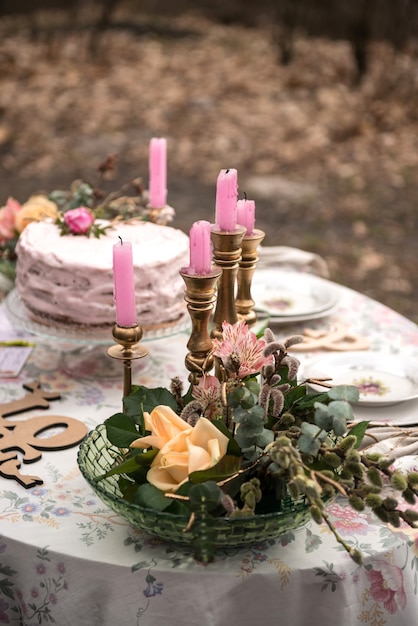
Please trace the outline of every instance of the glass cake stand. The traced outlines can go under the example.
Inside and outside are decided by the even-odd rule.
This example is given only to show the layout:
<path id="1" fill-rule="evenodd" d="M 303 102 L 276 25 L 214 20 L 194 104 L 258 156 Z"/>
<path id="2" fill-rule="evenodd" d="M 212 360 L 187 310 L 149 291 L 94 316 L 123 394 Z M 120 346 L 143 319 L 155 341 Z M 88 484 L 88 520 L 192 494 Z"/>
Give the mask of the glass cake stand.
<path id="1" fill-rule="evenodd" d="M 63 353 L 63 365 L 67 372 L 78 378 L 113 378 L 121 376 L 121 367 L 119 363 L 107 355 L 104 346 L 114 345 L 111 326 L 93 326 L 71 325 L 45 318 L 45 322 L 35 318 L 29 309 L 24 305 L 17 290 L 13 289 L 7 296 L 4 301 L 6 313 L 11 323 L 40 337 L 49 340 L 53 339 L 63 343 L 77 344 L 78 347 Z M 159 327 L 143 328 L 144 333 L 141 343 L 167 337 L 190 329 L 191 322 L 186 310 L 175 322 L 167 323 Z M 147 359 L 134 362 L 135 371 L 143 371 L 146 367 Z"/>

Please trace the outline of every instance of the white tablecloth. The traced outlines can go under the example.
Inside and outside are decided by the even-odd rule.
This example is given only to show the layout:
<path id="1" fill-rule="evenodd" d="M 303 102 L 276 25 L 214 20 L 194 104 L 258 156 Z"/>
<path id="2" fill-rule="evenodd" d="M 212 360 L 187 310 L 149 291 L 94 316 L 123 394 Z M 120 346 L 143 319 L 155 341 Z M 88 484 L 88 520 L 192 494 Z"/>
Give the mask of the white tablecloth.
<path id="1" fill-rule="evenodd" d="M 40 461 L 21 470 L 42 477 L 45 484 L 26 490 L 13 480 L 0 479 L 0 624 L 79 626 L 197 626 L 253 625 L 261 622 L 265 626 L 357 625 L 380 626 L 413 626 L 418 620 L 418 533 L 406 527 L 391 531 L 366 513 L 355 513 L 337 500 L 329 506 L 329 513 L 343 538 L 365 554 L 365 566 L 355 565 L 325 527 L 312 522 L 277 539 L 232 552 L 218 554 L 214 563 L 205 566 L 194 561 L 191 555 L 135 530 L 100 502 L 80 475 L 76 460 L 78 447 L 62 451 L 44 453 Z M 61 399 L 50 404 L 49 413 L 75 417 L 91 428 L 121 408 L 122 376 L 112 379 L 87 379 L 80 368 L 69 376 L 63 364 L 71 369 L 76 344 L 35 338 L 36 347 L 19 378 L 1 381 L 0 405 L 25 395 L 22 384 L 38 379 L 46 389 L 61 392 Z M 339 304 L 332 319 L 322 319 L 308 325 L 320 328 L 334 320 L 343 320 L 352 331 L 370 339 L 371 350 L 418 356 L 418 327 L 384 306 L 341 286 Z M 149 356 L 134 373 L 134 383 L 167 386 L 172 376 L 188 377 L 182 362 L 186 353 L 187 331 L 178 335 L 148 342 Z M 355 410 L 359 417 L 397 419 L 418 415 L 417 400 L 390 408 Z M 22 336 L 22 332 L 11 327 L 0 307 L 1 338 Z M 278 337 L 285 337 L 292 331 L 301 331 L 304 325 L 291 329 L 275 328 Z M 19 420 L 46 413 L 40 409 L 23 414 Z M 302 361 L 313 355 L 298 355 Z"/>

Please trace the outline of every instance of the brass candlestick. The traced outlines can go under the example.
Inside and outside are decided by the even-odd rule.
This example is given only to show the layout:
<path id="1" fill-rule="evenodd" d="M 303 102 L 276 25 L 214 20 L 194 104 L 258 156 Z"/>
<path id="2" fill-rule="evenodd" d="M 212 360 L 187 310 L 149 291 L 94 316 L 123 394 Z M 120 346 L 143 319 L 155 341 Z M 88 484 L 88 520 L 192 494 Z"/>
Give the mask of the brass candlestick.
<path id="1" fill-rule="evenodd" d="M 124 378 L 123 397 L 128 396 L 131 391 L 132 385 L 132 361 L 147 356 L 148 350 L 139 343 L 143 335 L 142 327 L 138 323 L 132 326 L 121 326 L 115 324 L 112 331 L 113 336 L 117 344 L 108 348 L 107 353 L 112 358 L 123 360 L 124 374 Z"/>
<path id="2" fill-rule="evenodd" d="M 239 320 L 243 320 L 250 326 L 254 325 L 257 320 L 257 316 L 253 308 L 255 303 L 251 295 L 251 286 L 253 277 L 258 259 L 258 247 L 265 237 L 265 233 L 255 228 L 252 234 L 244 236 L 242 243 L 242 251 L 237 278 L 237 295 L 235 304 Z"/>
<path id="3" fill-rule="evenodd" d="M 182 270 L 180 273 L 186 285 L 185 298 L 192 323 L 192 331 L 187 346 L 189 351 L 185 359 L 185 364 L 190 373 L 189 377 L 189 381 L 193 383 L 200 377 L 212 369 L 214 360 L 211 354 L 213 345 L 209 334 L 208 327 L 210 316 L 216 300 L 216 285 L 222 273 L 219 268 L 213 267 L 210 273 L 206 275 L 191 275 L 186 273 Z"/>
<path id="4" fill-rule="evenodd" d="M 241 244 L 246 231 L 245 227 L 237 226 L 234 231 L 224 231 L 218 230 L 217 225 L 212 225 L 211 235 L 213 246 L 213 263 L 223 271 L 218 282 L 218 294 L 216 307 L 214 317 L 214 328 L 211 333 L 213 338 L 222 339 L 222 323 L 225 321 L 231 324 L 235 324 L 238 320 L 235 303 L 235 288 L 238 269 L 241 256 Z"/>

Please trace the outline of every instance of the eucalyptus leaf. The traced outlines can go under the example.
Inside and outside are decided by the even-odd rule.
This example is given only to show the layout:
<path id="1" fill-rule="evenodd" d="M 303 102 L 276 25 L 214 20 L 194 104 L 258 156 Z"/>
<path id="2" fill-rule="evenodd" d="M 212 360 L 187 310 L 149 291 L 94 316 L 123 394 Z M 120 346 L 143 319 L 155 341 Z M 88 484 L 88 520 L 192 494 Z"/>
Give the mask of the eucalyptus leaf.
<path id="1" fill-rule="evenodd" d="M 328 407 L 328 406 L 320 402 L 315 402 L 314 406 L 315 408 L 315 422 L 317 426 L 324 430 L 329 431 L 332 427 L 332 416 Z"/>
<path id="2" fill-rule="evenodd" d="M 308 434 L 301 434 L 298 440 L 298 446 L 301 451 L 307 454 L 314 456 L 318 454 L 320 447 L 320 441 L 314 438 Z"/>
<path id="3" fill-rule="evenodd" d="M 332 400 L 329 405 L 329 410 L 331 414 L 335 417 L 343 418 L 348 419 L 352 418 L 353 414 L 352 413 L 352 409 L 349 403 L 343 400 Z"/>
<path id="4" fill-rule="evenodd" d="M 238 387 L 228 394 L 228 405 L 233 408 L 235 408 L 239 407 L 244 397 L 246 391 L 244 387 Z"/>
<path id="5" fill-rule="evenodd" d="M 263 449 L 269 444 L 273 442 L 275 437 L 274 432 L 269 429 L 263 428 L 263 430 L 260 434 L 256 436 L 255 441 L 256 441 L 256 445 Z"/>
<path id="6" fill-rule="evenodd" d="M 334 416 L 333 419 L 332 424 L 332 428 L 334 432 L 337 436 L 343 436 L 347 431 L 347 423 L 346 419 L 342 416 Z"/>
<path id="7" fill-rule="evenodd" d="M 191 487 L 189 492 L 190 504 L 192 510 L 201 510 L 202 505 L 206 511 L 210 511 L 216 508 L 220 503 L 224 494 L 218 485 L 213 481 L 207 481 L 203 483 L 196 484 Z"/>
<path id="8" fill-rule="evenodd" d="M 344 400 L 348 402 L 357 402 L 359 398 L 359 391 L 357 387 L 350 385 L 339 385 L 330 389 L 328 392 L 329 397 L 333 400 Z"/>
<path id="9" fill-rule="evenodd" d="M 253 394 L 245 387 L 244 388 L 244 393 L 243 397 L 241 401 L 241 407 L 247 409 L 249 409 L 254 406 L 257 400 L 257 397 Z"/>
<path id="10" fill-rule="evenodd" d="M 258 397 L 260 390 L 260 385 L 256 379 L 251 377 L 252 378 L 248 378 L 245 382 L 245 386 L 250 392 Z"/>

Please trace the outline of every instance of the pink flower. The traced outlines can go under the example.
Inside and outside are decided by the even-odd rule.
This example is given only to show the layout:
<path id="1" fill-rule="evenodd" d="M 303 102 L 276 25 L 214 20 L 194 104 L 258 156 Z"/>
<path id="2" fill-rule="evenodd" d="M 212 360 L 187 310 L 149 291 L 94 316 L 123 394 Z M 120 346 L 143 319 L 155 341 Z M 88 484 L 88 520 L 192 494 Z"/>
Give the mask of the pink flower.
<path id="1" fill-rule="evenodd" d="M 199 400 L 204 408 L 204 414 L 207 419 L 212 419 L 217 415 L 222 415 L 221 392 L 221 384 L 217 377 L 210 375 L 205 375 L 199 379 L 198 385 L 194 385 L 192 389 L 192 395 L 195 399 Z"/>
<path id="2" fill-rule="evenodd" d="M 93 215 L 89 209 L 85 207 L 80 207 L 67 211 L 64 215 L 64 220 L 70 231 L 74 234 L 87 234 L 89 230 L 95 219 Z"/>
<path id="3" fill-rule="evenodd" d="M 272 362 L 272 356 L 265 357 L 263 353 L 267 342 L 263 339 L 257 339 L 256 335 L 249 328 L 244 321 L 240 321 L 233 325 L 226 322 L 222 324 L 223 332 L 223 341 L 214 339 L 214 355 L 220 357 L 225 368 L 239 379 L 244 378 L 249 375 L 258 373 L 264 365 Z"/>
<path id="4" fill-rule="evenodd" d="M 366 571 L 366 575 L 371 584 L 370 592 L 374 600 L 378 602 L 383 602 L 384 607 L 390 614 L 394 614 L 399 608 L 404 609 L 406 605 L 406 595 L 403 586 L 403 575 L 402 570 L 398 567 L 382 560 L 374 561 L 372 569 Z"/>
<path id="5" fill-rule="evenodd" d="M 16 235 L 15 220 L 16 215 L 21 208 L 20 203 L 15 200 L 10 196 L 7 201 L 5 206 L 0 209 L 0 245 L 6 243 L 7 240 L 12 239 Z"/>

